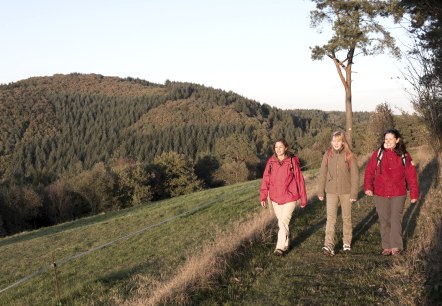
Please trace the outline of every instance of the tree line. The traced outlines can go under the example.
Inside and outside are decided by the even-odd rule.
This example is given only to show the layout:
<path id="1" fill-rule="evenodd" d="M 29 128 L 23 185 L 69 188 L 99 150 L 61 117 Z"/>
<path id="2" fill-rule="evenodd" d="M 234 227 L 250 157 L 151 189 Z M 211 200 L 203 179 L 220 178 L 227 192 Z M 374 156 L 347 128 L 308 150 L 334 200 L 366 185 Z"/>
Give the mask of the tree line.
<path id="1" fill-rule="evenodd" d="M 331 132 L 345 128 L 345 116 L 343 112 L 325 112 L 317 110 L 282 110 L 247 99 L 237 94 L 190 83 L 167 82 L 163 85 L 153 84 L 143 80 L 110 78 L 94 75 L 71 74 L 29 79 L 0 87 L 0 130 L 2 136 L 0 146 L 0 236 L 54 224 L 98 213 L 121 209 L 147 202 L 193 192 L 197 190 L 230 184 L 261 177 L 265 161 L 272 152 L 272 144 L 277 138 L 285 137 L 306 167 L 313 168 L 319 165 L 322 153 L 328 148 Z M 371 112 L 354 113 L 355 125 L 354 148 L 359 153 L 368 149 L 372 140 L 366 132 L 374 126 Z M 409 125 L 403 116 L 395 116 L 402 131 L 412 143 L 418 144 L 421 138 L 412 136 L 420 125 Z"/>

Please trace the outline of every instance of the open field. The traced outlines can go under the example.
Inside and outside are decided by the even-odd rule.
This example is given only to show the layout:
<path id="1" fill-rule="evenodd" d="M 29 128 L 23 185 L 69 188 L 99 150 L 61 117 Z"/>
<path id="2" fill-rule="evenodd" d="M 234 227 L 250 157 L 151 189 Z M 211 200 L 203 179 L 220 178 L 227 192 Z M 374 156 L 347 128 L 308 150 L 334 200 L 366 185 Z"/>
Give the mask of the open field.
<path id="1" fill-rule="evenodd" d="M 153 282 L 158 282 L 174 274 L 176 269 L 194 254 L 199 252 L 203 246 L 213 240 L 216 233 L 226 231 L 233 222 L 245 219 L 259 209 L 257 205 L 259 198 L 256 191 L 260 182 L 253 181 L 226 187 L 209 190 L 160 202 L 148 204 L 131 209 L 83 219 L 56 226 L 5 238 L 0 240 L 0 254 L 2 261 L 0 268 L 0 288 L 4 288 L 40 269 L 46 269 L 52 262 L 52 255 L 59 262 L 57 270 L 62 304 L 76 305 L 95 304 L 112 305 L 114 296 L 126 296 L 128 287 L 132 289 L 131 277 L 137 274 L 149 275 Z M 45 272 L 1 293 L 0 292 L 0 305 L 56 305 L 57 300 L 54 271 L 50 269 Z M 70 259 L 78 254 L 83 256 Z M 128 238 L 117 240 L 131 234 Z M 114 241 L 111 245 L 101 247 Z"/>

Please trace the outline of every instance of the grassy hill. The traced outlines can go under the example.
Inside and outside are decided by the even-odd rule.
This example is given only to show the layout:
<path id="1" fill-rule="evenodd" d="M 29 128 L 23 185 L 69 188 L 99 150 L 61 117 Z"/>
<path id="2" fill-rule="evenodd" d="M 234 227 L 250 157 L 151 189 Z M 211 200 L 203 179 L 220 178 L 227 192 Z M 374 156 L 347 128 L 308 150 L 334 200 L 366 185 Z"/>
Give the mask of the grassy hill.
<path id="1" fill-rule="evenodd" d="M 394 292 L 410 281 L 406 288 L 414 288 L 412 297 L 422 302 L 437 298 L 438 276 L 430 266 L 416 266 L 419 261 L 431 262 L 440 246 L 422 230 L 422 224 L 430 222 L 439 227 L 442 214 L 440 184 L 440 163 L 426 152 L 412 152 L 418 167 L 422 198 L 416 206 L 406 205 L 404 216 L 404 231 L 408 253 L 400 258 L 383 257 L 379 255 L 380 241 L 376 215 L 370 200 L 363 195 L 353 209 L 354 240 L 352 253 L 348 255 L 339 253 L 333 258 L 324 257 L 320 252 L 325 224 L 325 205 L 311 198 L 307 209 L 297 211 L 291 228 L 292 248 L 285 258 L 277 258 L 272 255 L 275 237 L 275 222 L 269 210 L 260 209 L 258 196 L 259 180 L 208 190 L 155 203 L 83 219 L 5 238 L 0 240 L 0 255 L 2 259 L 0 270 L 0 290 L 37 271 L 37 275 L 14 287 L 0 293 L 0 305 L 53 305 L 57 303 L 57 288 L 53 269 L 49 267 L 53 256 L 58 263 L 57 276 L 62 305 L 145 305 L 150 303 L 179 304 L 183 303 L 211 305 L 228 304 L 262 305 L 283 304 L 375 304 L 387 301 L 396 304 L 401 302 Z M 313 195 L 315 187 L 315 171 L 305 173 L 309 194 Z M 427 258 L 415 250 L 421 249 L 423 241 L 427 242 Z M 408 260 L 414 263 L 412 270 L 399 267 Z M 397 277 L 401 271 L 408 271 L 406 278 Z M 418 259 L 413 259 L 415 252 L 420 254 Z M 422 277 L 426 282 L 417 286 Z M 154 293 L 162 295 L 153 300 Z"/>
<path id="2" fill-rule="evenodd" d="M 32 273 L 51 264 L 53 255 L 59 264 L 57 269 L 62 303 L 72 305 L 90 305 L 98 302 L 103 305 L 109 305 L 117 295 L 124 297 L 130 294 L 138 274 L 149 277 L 153 283 L 167 279 L 192 255 L 199 252 L 205 245 L 213 240 L 217 232 L 227 231 L 233 222 L 249 218 L 258 210 L 257 180 L 245 183 L 201 192 L 134 208 L 83 219 L 31 232 L 0 239 L 0 255 L 2 259 L 0 278 L 0 287 L 3 288 Z M 53 271 L 49 270 L 25 282 L 0 294 L 0 305 L 56 305 L 56 289 Z M 69 259 L 95 248 L 99 249 L 74 259 Z M 99 247 L 113 241 L 114 243 L 105 247 Z M 128 235 L 127 239 L 117 240 Z"/>

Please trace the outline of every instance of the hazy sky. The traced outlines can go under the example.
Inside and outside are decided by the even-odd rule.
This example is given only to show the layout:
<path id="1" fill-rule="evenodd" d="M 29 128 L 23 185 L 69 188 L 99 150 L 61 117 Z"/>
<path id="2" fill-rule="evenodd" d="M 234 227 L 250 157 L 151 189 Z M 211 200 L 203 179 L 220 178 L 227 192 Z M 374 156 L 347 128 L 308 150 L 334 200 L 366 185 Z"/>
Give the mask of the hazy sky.
<path id="1" fill-rule="evenodd" d="M 332 61 L 327 58 L 321 61 L 311 61 L 309 46 L 326 43 L 330 37 L 310 27 L 309 13 L 314 7 L 312 2 L 304 0 L 177 0 L 51 0 L 1 0 L 0 12 L 1 45 L 0 52 L 0 83 L 9 83 L 35 76 L 48 76 L 58 73 L 67 74 L 72 72 L 101 74 L 105 76 L 132 77 L 163 84 L 166 80 L 196 83 L 236 93 L 259 102 L 285 109 L 315 109 L 344 111 L 344 91 Z M 409 96 L 404 90 L 406 82 L 399 78 L 401 63 L 386 55 L 372 57 L 356 57 L 353 69 L 353 111 L 373 111 L 377 104 L 388 102 L 393 109 L 399 108 L 412 112 Z"/>

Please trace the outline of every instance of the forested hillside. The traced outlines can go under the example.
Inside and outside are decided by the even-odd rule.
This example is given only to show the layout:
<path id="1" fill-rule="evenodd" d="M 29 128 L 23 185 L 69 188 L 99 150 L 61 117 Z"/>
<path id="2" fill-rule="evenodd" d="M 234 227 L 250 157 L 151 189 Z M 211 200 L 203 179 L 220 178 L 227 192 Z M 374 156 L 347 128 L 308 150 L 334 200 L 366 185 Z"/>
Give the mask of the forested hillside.
<path id="1" fill-rule="evenodd" d="M 137 79 L 75 74 L 55 75 L 51 77 L 36 77 L 0 86 L 0 235 L 57 223 L 90 214 L 132 206 L 147 201 L 176 196 L 205 188 L 239 182 L 261 176 L 263 162 L 271 153 L 272 142 L 281 137 L 285 137 L 307 167 L 316 167 L 329 143 L 331 131 L 344 128 L 344 113 L 315 110 L 281 110 L 243 97 L 237 94 L 195 84 L 166 81 L 164 85 Z M 354 143 L 356 152 L 360 152 L 365 140 L 364 136 L 371 113 L 354 113 Z M 404 121 L 402 130 L 409 140 L 419 142 L 411 123 L 398 118 L 398 122 Z M 293 101 L 293 109 L 307 107 L 303 101 Z"/>

